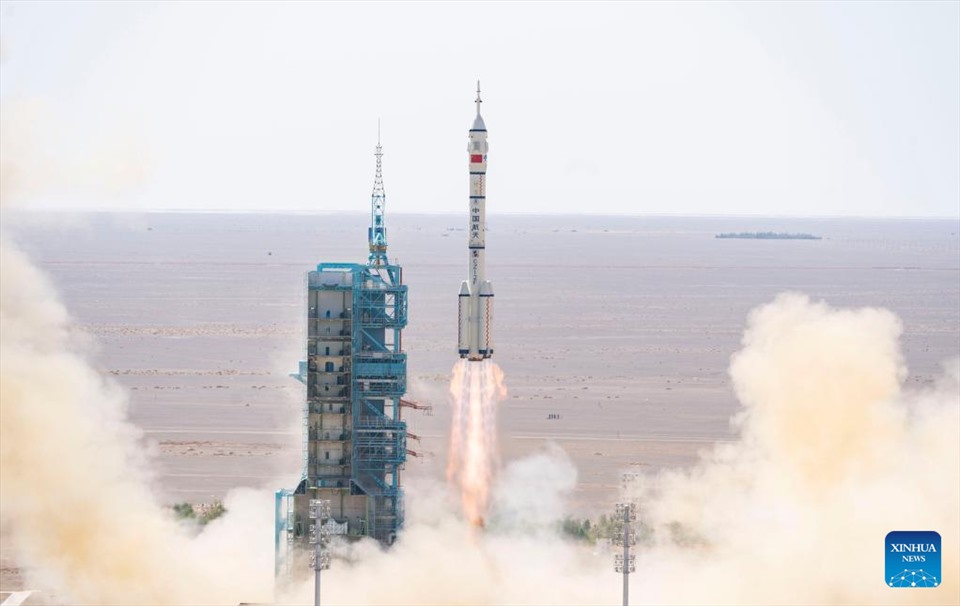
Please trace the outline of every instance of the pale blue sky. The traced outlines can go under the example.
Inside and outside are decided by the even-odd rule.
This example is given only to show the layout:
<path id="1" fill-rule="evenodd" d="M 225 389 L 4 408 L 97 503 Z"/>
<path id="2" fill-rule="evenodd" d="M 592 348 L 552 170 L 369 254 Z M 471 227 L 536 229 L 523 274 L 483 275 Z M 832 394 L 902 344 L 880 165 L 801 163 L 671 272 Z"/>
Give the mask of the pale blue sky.
<path id="1" fill-rule="evenodd" d="M 366 210 L 369 201 L 377 119 L 382 118 L 388 212 L 461 212 L 467 207 L 466 135 L 472 120 L 475 79 L 482 79 L 490 141 L 488 201 L 489 212 L 651 214 L 721 214 L 931 216 L 960 216 L 960 3 L 937 3 L 528 3 L 151 3 L 9 2 L 0 3 L 0 92 L 5 193 L 33 205 L 146 209 Z"/>

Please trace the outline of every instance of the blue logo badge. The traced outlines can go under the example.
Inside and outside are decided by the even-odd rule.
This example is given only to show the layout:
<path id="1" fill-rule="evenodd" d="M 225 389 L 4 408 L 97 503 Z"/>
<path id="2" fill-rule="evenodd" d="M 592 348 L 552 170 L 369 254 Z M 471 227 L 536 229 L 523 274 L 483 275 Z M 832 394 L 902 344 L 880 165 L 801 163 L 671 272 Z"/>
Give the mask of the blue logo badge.
<path id="1" fill-rule="evenodd" d="M 887 534 L 885 541 L 885 561 L 886 583 L 889 587 L 925 588 L 938 587 L 941 582 L 941 536 L 936 531 L 893 531 Z"/>

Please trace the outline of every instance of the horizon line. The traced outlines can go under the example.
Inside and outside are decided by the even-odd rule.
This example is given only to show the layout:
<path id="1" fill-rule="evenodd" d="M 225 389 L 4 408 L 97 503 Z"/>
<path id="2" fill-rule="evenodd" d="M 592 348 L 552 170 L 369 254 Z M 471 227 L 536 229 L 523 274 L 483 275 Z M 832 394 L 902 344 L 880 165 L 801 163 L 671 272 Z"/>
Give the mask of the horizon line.
<path id="1" fill-rule="evenodd" d="M 755 218 L 772 219 L 857 219 L 880 220 L 951 220 L 960 221 L 960 215 L 868 215 L 844 214 L 826 215 L 735 213 L 726 214 L 714 213 L 625 213 L 551 212 L 550 213 L 495 211 L 488 212 L 488 216 L 529 217 L 661 218 L 684 218 L 699 219 L 720 218 L 743 219 Z M 238 214 L 309 215 L 368 215 L 366 210 L 312 210 L 290 209 L 190 209 L 185 208 L 147 209 L 111 208 L 3 208 L 0 213 L 25 213 L 48 214 L 66 213 L 89 214 Z M 393 211 L 390 215 L 415 216 L 458 216 L 464 214 L 459 211 Z"/>

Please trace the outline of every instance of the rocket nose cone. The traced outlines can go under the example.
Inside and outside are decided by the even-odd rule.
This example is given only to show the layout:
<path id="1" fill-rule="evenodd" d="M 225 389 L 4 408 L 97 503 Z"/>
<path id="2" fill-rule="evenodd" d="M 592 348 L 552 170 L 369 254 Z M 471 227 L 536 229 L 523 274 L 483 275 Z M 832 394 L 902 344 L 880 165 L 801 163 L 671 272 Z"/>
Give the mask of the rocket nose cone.
<path id="1" fill-rule="evenodd" d="M 486 130 L 485 124 L 482 117 L 478 114 L 475 119 L 472 126 L 471 130 Z"/>
<path id="2" fill-rule="evenodd" d="M 461 284 L 459 294 L 461 296 L 469 296 L 470 293 L 469 288 L 467 281 L 462 281 Z"/>

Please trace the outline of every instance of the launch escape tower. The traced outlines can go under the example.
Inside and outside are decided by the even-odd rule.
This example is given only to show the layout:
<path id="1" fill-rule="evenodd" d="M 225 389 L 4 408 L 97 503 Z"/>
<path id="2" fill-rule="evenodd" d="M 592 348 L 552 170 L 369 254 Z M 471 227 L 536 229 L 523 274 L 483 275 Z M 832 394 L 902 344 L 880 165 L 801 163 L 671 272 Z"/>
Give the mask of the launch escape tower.
<path id="1" fill-rule="evenodd" d="M 307 274 L 307 311 L 306 356 L 295 377 L 307 386 L 303 413 L 302 476 L 296 490 L 279 490 L 276 494 L 275 550 L 278 575 L 291 565 L 297 550 L 307 553 L 310 520 L 308 515 L 311 498 L 331 501 L 331 517 L 324 527 L 332 534 L 355 538 L 368 536 L 390 545 L 404 522 L 403 497 L 399 476 L 407 455 L 406 423 L 401 420 L 401 406 L 415 404 L 400 401 L 406 390 L 406 355 L 402 349 L 401 333 L 407 322 L 407 287 L 402 282 L 402 267 L 389 263 L 385 222 L 385 195 L 382 177 L 382 148 L 378 139 L 370 225 L 368 230 L 369 256 L 367 264 L 321 263 Z"/>

